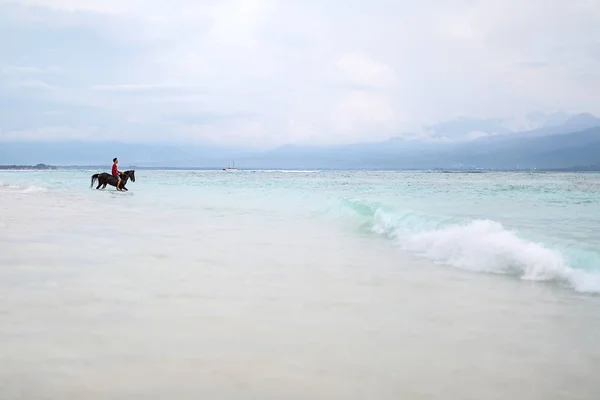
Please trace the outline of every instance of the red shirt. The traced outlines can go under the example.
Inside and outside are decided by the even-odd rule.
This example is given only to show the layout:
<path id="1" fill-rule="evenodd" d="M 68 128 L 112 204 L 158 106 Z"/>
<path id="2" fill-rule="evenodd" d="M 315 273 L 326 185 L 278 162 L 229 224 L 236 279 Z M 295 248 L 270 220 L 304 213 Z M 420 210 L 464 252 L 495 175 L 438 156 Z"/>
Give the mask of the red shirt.
<path id="1" fill-rule="evenodd" d="M 118 174 L 117 166 L 118 165 L 114 164 L 112 166 L 112 174 L 113 176 L 117 176 Z"/>

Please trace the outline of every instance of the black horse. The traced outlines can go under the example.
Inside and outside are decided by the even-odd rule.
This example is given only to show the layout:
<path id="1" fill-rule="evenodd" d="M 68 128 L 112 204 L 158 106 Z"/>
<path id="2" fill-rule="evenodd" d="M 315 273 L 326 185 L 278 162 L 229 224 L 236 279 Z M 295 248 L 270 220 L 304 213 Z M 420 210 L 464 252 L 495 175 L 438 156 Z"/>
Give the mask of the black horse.
<path id="1" fill-rule="evenodd" d="M 95 189 L 100 189 L 101 185 L 103 190 L 109 184 L 116 187 L 118 181 L 117 178 L 107 173 L 101 173 L 92 175 L 91 180 L 91 188 L 97 180 L 99 185 Z M 132 182 L 135 182 L 135 170 L 129 170 L 120 174 L 121 182 L 117 190 L 128 190 L 125 186 L 128 180 L 131 179 Z"/>

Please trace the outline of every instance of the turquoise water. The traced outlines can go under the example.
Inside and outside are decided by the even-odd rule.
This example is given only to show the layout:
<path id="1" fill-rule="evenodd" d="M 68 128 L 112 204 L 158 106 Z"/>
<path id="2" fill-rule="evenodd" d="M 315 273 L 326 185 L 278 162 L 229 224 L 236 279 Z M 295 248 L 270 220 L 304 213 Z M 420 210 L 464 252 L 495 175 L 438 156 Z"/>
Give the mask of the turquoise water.
<path id="1" fill-rule="evenodd" d="M 137 171 L 137 183 L 128 183 L 127 204 L 138 212 L 185 210 L 195 212 L 254 215 L 258 225 L 261 217 L 277 214 L 279 218 L 292 220 L 303 219 L 326 221 L 338 225 L 345 232 L 393 241 L 398 247 L 440 264 L 477 271 L 513 274 L 521 278 L 562 282 L 577 291 L 595 293 L 600 291 L 600 174 L 534 173 L 455 173 L 284 171 L 239 171 L 233 174 L 217 171 Z M 113 193 L 99 194 L 86 189 L 87 180 L 94 171 L 70 171 L 4 172 L 0 176 L 5 191 L 11 187 L 40 196 L 61 192 L 72 201 L 103 201 Z"/>
<path id="2" fill-rule="evenodd" d="M 339 399 L 597 399 L 600 391 L 597 375 L 600 365 L 600 174 L 280 171 L 138 171 L 127 193 L 90 189 L 91 170 L 0 171 L 0 397 L 36 399 L 64 398 L 183 399 L 279 399 L 284 398 Z"/>

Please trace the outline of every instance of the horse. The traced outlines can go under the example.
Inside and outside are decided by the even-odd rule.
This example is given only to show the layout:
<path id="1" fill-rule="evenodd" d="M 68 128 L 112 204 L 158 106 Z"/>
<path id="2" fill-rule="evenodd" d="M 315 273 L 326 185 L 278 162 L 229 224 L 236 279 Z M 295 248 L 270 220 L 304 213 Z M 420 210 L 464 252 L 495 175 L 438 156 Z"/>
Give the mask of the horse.
<path id="1" fill-rule="evenodd" d="M 118 181 L 117 178 L 107 173 L 101 173 L 92 175 L 91 180 L 91 189 L 96 181 L 98 181 L 98 185 L 95 189 L 100 189 L 101 185 L 103 190 L 109 184 L 116 187 Z M 116 190 L 122 190 L 129 191 L 125 186 L 128 180 L 130 179 L 135 183 L 135 170 L 129 170 L 120 174 L 121 180 L 120 186 Z"/>

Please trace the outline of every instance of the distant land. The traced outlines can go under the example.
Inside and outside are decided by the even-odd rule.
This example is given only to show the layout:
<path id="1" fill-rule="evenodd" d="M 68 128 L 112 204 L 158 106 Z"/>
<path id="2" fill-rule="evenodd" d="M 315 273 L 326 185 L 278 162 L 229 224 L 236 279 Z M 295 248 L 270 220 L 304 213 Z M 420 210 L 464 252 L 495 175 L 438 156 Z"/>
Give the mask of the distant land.
<path id="1" fill-rule="evenodd" d="M 381 142 L 375 142 L 325 146 L 307 146 L 287 145 L 264 151 L 240 148 L 193 145 L 184 146 L 106 142 L 32 142 L 22 141 L 2 142 L 0 146 L 0 164 L 29 165 L 40 163 L 65 166 L 97 166 L 109 170 L 113 157 L 119 157 L 122 166 L 135 166 L 139 169 L 146 168 L 165 169 L 219 169 L 229 166 L 233 160 L 239 169 L 353 170 L 573 170 L 598 171 L 600 164 L 600 119 L 590 114 L 577 114 L 568 117 L 561 115 L 540 128 L 517 132 L 495 131 L 493 122 L 461 118 L 431 128 L 435 133 L 435 139 L 417 140 L 402 136 Z M 468 132 L 476 128 L 488 130 L 473 139 L 464 139 Z"/>
<path id="2" fill-rule="evenodd" d="M 437 168 L 424 170 L 408 168 L 406 169 L 370 169 L 373 171 L 417 171 L 435 173 L 477 173 L 500 172 L 536 172 L 540 173 L 547 172 L 600 172 L 600 164 L 598 165 L 580 166 L 568 168 L 552 169 L 463 169 L 459 168 L 453 169 L 441 169 Z M 101 170 L 107 168 L 104 166 L 80 166 L 76 165 L 62 166 L 46 166 L 42 168 L 32 165 L 26 165 L 22 166 L 16 165 L 0 165 L 0 170 L 13 170 L 17 171 L 38 170 L 91 170 L 96 169 Z M 160 170 L 183 171 L 222 171 L 222 168 L 198 167 L 146 167 L 128 166 L 127 168 L 142 170 Z M 325 171 L 351 171 L 360 169 L 322 169 Z M 260 168 L 249 170 L 253 171 L 269 171 L 273 169 Z M 280 169 L 278 170 L 285 171 L 291 169 Z M 242 167 L 239 171 L 245 171 Z"/>
<path id="3" fill-rule="evenodd" d="M 37 164 L 35 165 L 0 165 L 0 170 L 51 170 L 58 169 L 58 167 L 44 164 Z"/>

